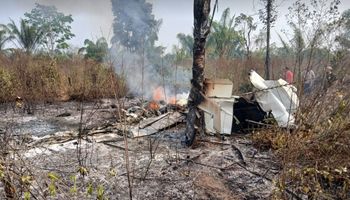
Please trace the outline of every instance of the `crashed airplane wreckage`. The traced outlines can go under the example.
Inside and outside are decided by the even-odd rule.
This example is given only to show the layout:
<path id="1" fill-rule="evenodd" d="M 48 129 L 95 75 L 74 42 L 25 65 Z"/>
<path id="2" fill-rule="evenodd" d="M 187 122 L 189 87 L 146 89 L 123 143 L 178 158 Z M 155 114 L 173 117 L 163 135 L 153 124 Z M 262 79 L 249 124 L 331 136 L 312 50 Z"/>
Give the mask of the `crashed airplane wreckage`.
<path id="1" fill-rule="evenodd" d="M 297 89 L 292 85 L 281 79 L 277 80 L 265 80 L 258 74 L 254 71 L 250 71 L 250 80 L 255 88 L 251 98 L 248 100 L 242 97 L 236 96 L 232 96 L 231 93 L 233 86 L 232 82 L 228 80 L 206 80 L 206 97 L 204 102 L 198 107 L 205 112 L 205 122 L 207 131 L 211 133 L 231 134 L 233 132 L 237 132 L 247 130 L 252 125 L 264 125 L 270 123 L 272 117 L 277 123 L 279 127 L 289 128 L 294 126 L 295 117 L 294 117 L 298 107 L 299 101 L 296 93 Z"/>
<path id="2" fill-rule="evenodd" d="M 291 128 L 295 127 L 295 114 L 299 105 L 299 101 L 296 93 L 297 89 L 292 85 L 282 79 L 276 80 L 265 80 L 258 74 L 252 70 L 249 74 L 250 81 L 256 90 L 248 94 L 252 97 L 248 99 L 238 96 L 232 95 L 233 83 L 227 79 L 219 79 L 213 80 L 207 79 L 205 82 L 206 87 L 205 100 L 199 105 L 199 109 L 204 111 L 204 119 L 207 132 L 214 134 L 218 133 L 223 134 L 230 134 L 234 132 L 245 132 L 252 127 L 260 127 L 268 125 L 273 121 L 280 127 L 287 128 Z M 156 117 L 147 118 L 139 122 L 138 126 L 130 127 L 130 136 L 135 138 L 154 134 L 160 131 L 168 128 L 178 123 L 184 122 L 185 118 L 184 99 L 179 99 L 180 105 L 173 103 L 173 107 L 180 108 L 181 112 L 177 109 L 170 109 L 168 105 L 164 106 L 169 109 L 161 108 L 153 105 L 157 102 L 152 101 L 149 103 L 152 109 L 156 109 L 163 110 L 163 113 Z"/>

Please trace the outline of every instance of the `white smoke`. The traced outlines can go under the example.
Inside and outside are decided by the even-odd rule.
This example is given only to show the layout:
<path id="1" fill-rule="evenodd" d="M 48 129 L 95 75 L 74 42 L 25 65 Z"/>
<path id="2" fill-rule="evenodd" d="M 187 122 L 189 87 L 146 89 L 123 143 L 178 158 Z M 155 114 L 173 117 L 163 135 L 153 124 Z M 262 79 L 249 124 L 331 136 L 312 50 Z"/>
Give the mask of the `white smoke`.
<path id="1" fill-rule="evenodd" d="M 131 53 L 127 51 L 119 49 L 114 47 L 111 51 L 111 55 L 116 71 L 119 75 L 123 75 L 126 79 L 128 89 L 130 94 L 141 97 L 142 96 L 146 99 L 152 99 L 154 91 L 159 87 L 162 87 L 164 90 L 166 99 L 174 96 L 179 94 L 178 99 L 182 98 L 187 95 L 190 86 L 191 72 L 188 68 L 180 66 L 176 67 L 170 62 L 164 62 L 158 64 L 158 70 L 155 65 L 151 65 L 147 58 L 144 58 L 144 63 L 143 74 L 142 71 L 142 56 L 135 53 Z M 159 67 L 164 68 L 159 70 Z M 143 75 L 143 81 L 141 80 Z"/>

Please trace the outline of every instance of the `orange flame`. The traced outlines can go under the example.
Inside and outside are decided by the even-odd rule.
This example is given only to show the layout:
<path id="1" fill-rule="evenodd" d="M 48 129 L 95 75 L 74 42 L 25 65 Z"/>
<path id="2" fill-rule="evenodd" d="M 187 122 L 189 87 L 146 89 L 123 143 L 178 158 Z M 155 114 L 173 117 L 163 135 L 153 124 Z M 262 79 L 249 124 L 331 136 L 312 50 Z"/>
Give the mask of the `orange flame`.
<path id="1" fill-rule="evenodd" d="M 164 90 L 163 87 L 159 86 L 161 87 L 157 87 L 153 92 L 153 99 L 154 101 L 158 101 L 165 100 Z"/>
<path id="2" fill-rule="evenodd" d="M 149 106 L 149 109 L 154 110 L 158 110 L 160 107 L 158 103 L 154 101 L 151 101 L 148 106 Z"/>
<path id="3" fill-rule="evenodd" d="M 156 102 L 164 101 L 169 104 L 176 105 L 176 104 L 180 105 L 187 104 L 187 100 L 184 101 L 184 100 L 175 96 L 176 95 L 172 96 L 166 98 L 164 88 L 162 86 L 158 86 L 153 92 L 153 101 Z M 182 102 L 180 103 L 178 102 L 182 100 Z M 159 108 L 159 105 L 158 106 Z"/>
<path id="4" fill-rule="evenodd" d="M 176 98 L 177 97 L 173 96 L 169 98 L 168 103 L 169 104 L 175 105 L 176 103 Z"/>

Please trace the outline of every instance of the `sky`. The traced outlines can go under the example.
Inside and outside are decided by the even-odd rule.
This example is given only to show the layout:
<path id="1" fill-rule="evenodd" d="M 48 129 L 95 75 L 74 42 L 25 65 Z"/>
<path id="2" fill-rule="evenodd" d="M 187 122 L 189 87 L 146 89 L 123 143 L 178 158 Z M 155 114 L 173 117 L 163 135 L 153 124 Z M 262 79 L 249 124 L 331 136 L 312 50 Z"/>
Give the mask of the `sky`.
<path id="1" fill-rule="evenodd" d="M 91 39 L 93 40 L 102 36 L 110 40 L 113 35 L 112 27 L 113 17 L 110 0 L 1 0 L 0 15 L 0 24 L 7 24 L 12 18 L 15 22 L 24 17 L 24 13 L 29 11 L 38 3 L 48 5 L 55 5 L 59 11 L 68 14 L 72 14 L 74 21 L 72 24 L 72 32 L 76 35 L 69 43 L 76 47 L 82 47 L 85 39 Z M 153 12 L 157 20 L 158 19 L 164 20 L 159 33 L 159 40 L 157 44 L 168 47 L 166 51 L 170 52 L 172 45 L 178 44 L 176 37 L 177 33 L 181 33 L 192 34 L 193 20 L 193 0 L 146 0 L 153 4 Z M 241 13 L 252 15 L 258 20 L 257 12 L 262 6 L 259 0 L 219 0 L 218 10 L 215 14 L 215 19 L 219 19 L 224 9 L 228 7 L 231 9 L 231 15 L 237 16 Z M 295 0 L 278 0 L 278 17 L 275 25 L 272 31 L 272 41 L 278 41 L 277 33 L 281 33 L 281 29 L 287 29 L 285 16 L 288 12 L 288 8 Z M 340 7 L 340 12 L 350 8 L 350 0 L 342 0 Z M 304 0 L 308 2 L 310 0 Z"/>

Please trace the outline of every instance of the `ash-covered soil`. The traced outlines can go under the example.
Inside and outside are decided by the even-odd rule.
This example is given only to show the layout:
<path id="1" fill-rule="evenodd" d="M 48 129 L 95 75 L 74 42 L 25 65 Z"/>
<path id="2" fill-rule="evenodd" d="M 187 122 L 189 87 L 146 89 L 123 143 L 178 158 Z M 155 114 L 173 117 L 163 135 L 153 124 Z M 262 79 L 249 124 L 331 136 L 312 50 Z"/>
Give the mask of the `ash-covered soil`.
<path id="1" fill-rule="evenodd" d="M 238 136 L 226 137 L 226 141 L 221 141 L 213 137 L 206 136 L 201 138 L 192 149 L 182 146 L 180 139 L 183 131 L 183 127 L 176 127 L 172 129 L 147 138 L 128 139 L 129 166 L 133 199 L 269 199 L 273 188 L 272 180 L 279 170 L 278 165 L 274 163 L 272 155 L 268 152 L 260 152 L 252 146 L 249 140 L 244 137 Z M 20 153 L 22 161 L 17 163 L 27 167 L 33 178 L 31 189 L 38 199 L 70 199 L 74 198 L 83 199 L 96 199 L 97 193 L 97 188 L 103 188 L 104 196 L 109 199 L 129 199 L 129 191 L 125 158 L 125 145 L 123 137 L 115 133 L 107 133 L 88 137 L 88 141 L 83 140 L 81 144 L 82 149 L 81 156 L 82 165 L 87 169 L 88 173 L 84 176 L 77 172 L 80 167 L 77 155 L 77 143 L 75 139 L 64 143 L 52 142 L 43 143 L 30 150 L 25 150 Z M 55 197 L 50 197 L 47 185 L 51 184 L 48 173 L 55 173 L 59 177 L 56 186 L 58 191 Z M 76 184 L 76 193 L 70 192 L 74 185 L 71 176 L 77 177 Z M 92 195 L 87 195 L 86 191 L 90 184 L 93 189 Z"/>
<path id="2" fill-rule="evenodd" d="M 83 128 L 90 129 L 105 123 L 115 122 L 115 108 L 116 102 L 113 100 L 106 99 L 93 102 L 85 102 L 83 103 L 71 101 L 72 102 L 43 103 L 34 104 L 30 105 L 30 112 L 28 114 L 27 105 L 23 106 L 23 108 L 19 108 L 15 107 L 14 103 L 10 104 L 0 104 L 0 130 L 6 131 L 14 135 L 25 134 L 38 136 L 42 136 L 55 133 L 59 131 L 74 131 L 78 129 L 80 123 L 83 124 Z"/>
<path id="3" fill-rule="evenodd" d="M 192 148 L 185 147 L 182 143 L 185 129 L 183 124 L 179 124 L 172 128 L 147 137 L 127 139 L 128 145 L 127 149 L 120 123 L 111 123 L 113 118 L 113 111 L 108 104 L 100 109 L 92 109 L 94 105 L 89 104 L 91 113 L 86 112 L 83 120 L 92 115 L 90 126 L 95 128 L 87 129 L 81 141 L 77 140 L 77 129 L 80 119 L 80 112 L 77 108 L 76 103 L 68 102 L 64 106 L 51 108 L 50 115 L 34 114 L 33 118 L 39 118 L 48 123 L 57 124 L 58 128 L 54 128 L 53 133 L 37 134 L 24 142 L 8 155 L 7 160 L 11 160 L 10 168 L 17 173 L 19 180 L 23 177 L 30 177 L 30 182 L 22 189 L 22 199 L 25 191 L 30 191 L 33 199 L 100 199 L 129 199 L 131 191 L 133 199 L 270 199 L 274 189 L 273 180 L 280 170 L 278 164 L 274 162 L 273 153 L 260 151 L 253 146 L 248 135 L 235 135 L 219 138 L 212 136 L 198 136 L 196 142 Z M 128 151 L 130 187 L 128 182 L 126 153 Z M 0 183 L 0 199 L 5 199 L 3 189 L 3 183 Z M 63 113 L 71 113 L 71 116 L 55 117 Z M 54 174 L 58 178 L 53 181 L 49 174 Z M 19 119 L 24 116 L 14 113 Z M 87 104 L 84 111 L 89 111 Z M 8 119 L 1 119 L 3 124 Z M 18 184 L 14 177 L 13 182 Z M 26 122 L 24 117 L 21 122 Z"/>

